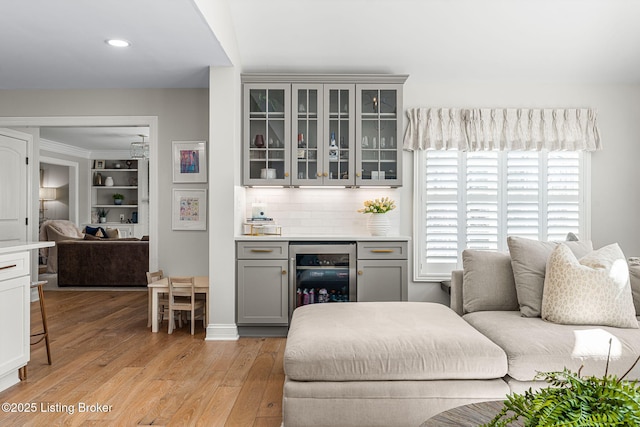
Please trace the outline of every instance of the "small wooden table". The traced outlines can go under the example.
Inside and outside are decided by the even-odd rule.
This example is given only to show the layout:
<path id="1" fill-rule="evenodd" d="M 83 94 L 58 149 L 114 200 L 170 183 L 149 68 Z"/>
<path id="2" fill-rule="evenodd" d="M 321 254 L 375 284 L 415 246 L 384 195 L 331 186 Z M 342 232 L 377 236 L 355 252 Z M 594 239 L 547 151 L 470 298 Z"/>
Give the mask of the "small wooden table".
<path id="1" fill-rule="evenodd" d="M 504 401 L 492 401 L 470 404 L 454 408 L 443 412 L 431 418 L 423 423 L 420 427 L 476 427 L 492 420 L 503 408 Z M 511 426 L 524 426 L 524 422 L 518 420 L 508 425 Z"/>
<path id="2" fill-rule="evenodd" d="M 168 278 L 166 277 L 148 284 L 148 287 L 150 291 L 150 297 L 149 311 L 148 315 L 151 321 L 151 329 L 153 333 L 158 333 L 158 297 L 160 293 L 169 293 Z M 205 301 L 206 323 L 209 324 L 208 296 L 209 292 L 209 276 L 195 276 L 195 293 L 200 294 L 205 294 Z"/>

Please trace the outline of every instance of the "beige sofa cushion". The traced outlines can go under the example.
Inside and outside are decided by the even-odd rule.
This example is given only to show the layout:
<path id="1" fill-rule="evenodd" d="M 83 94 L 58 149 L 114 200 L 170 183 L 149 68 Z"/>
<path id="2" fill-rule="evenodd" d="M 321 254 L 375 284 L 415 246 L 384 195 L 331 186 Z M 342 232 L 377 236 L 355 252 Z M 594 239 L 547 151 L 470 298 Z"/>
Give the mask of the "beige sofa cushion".
<path id="1" fill-rule="evenodd" d="M 303 306 L 294 311 L 284 354 L 284 370 L 288 378 L 298 381 L 358 381 L 468 379 L 487 379 L 500 378 L 507 373 L 506 354 L 486 337 L 479 333 L 448 307 L 440 304 L 419 302 L 359 302 L 355 303 L 334 303 Z"/>
<path id="2" fill-rule="evenodd" d="M 465 313 L 479 311 L 510 310 L 517 310 L 519 306 L 517 298 L 513 272 L 511 265 L 511 259 L 508 253 L 489 251 L 471 250 L 467 249 L 462 252 L 463 268 L 463 309 Z"/>
<path id="3" fill-rule="evenodd" d="M 57 242 L 68 240 L 82 240 L 83 236 L 75 227 L 71 228 L 51 223 L 46 228 L 47 240 L 50 241 L 56 242 L 56 246 L 50 247 L 47 256 L 47 273 L 57 273 L 58 269 L 57 250 Z"/>
<path id="4" fill-rule="evenodd" d="M 629 279 L 629 269 L 623 252 L 617 244 L 609 245 L 592 252 L 578 260 L 568 247 L 561 243 L 553 251 L 547 263 L 541 311 L 542 319 L 551 322 L 565 324 L 602 325 L 623 328 L 638 328 Z"/>
<path id="5" fill-rule="evenodd" d="M 546 265 L 547 259 L 556 246 L 558 242 L 545 242 L 512 236 L 508 236 L 507 241 L 511 257 L 511 262 L 513 270 L 518 301 L 522 315 L 526 317 L 540 317 Z M 570 241 L 565 243 L 578 258 L 580 258 L 593 250 L 592 243 L 588 241 Z"/>
<path id="6" fill-rule="evenodd" d="M 637 329 L 628 329 L 581 325 L 563 325 L 547 322 L 539 318 L 524 318 L 519 311 L 494 311 L 465 314 L 464 319 L 502 348 L 506 352 L 508 359 L 508 375 L 519 381 L 532 381 L 538 372 L 560 371 L 566 368 L 576 371 L 583 365 L 582 376 L 594 375 L 602 376 L 605 371 L 609 340 L 612 339 L 612 359 L 609 366 L 609 373 L 620 377 L 630 368 L 640 353 L 640 336 Z M 634 380 L 640 379 L 640 363 L 631 372 L 627 379 Z"/>

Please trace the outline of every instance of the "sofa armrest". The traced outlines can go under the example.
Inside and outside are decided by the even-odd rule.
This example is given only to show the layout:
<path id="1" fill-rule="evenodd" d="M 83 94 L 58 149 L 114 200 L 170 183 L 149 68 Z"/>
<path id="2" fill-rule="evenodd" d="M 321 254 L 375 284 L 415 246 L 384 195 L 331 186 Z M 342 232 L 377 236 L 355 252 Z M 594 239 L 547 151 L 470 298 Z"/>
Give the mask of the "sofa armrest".
<path id="1" fill-rule="evenodd" d="M 462 316 L 464 314 L 463 309 L 463 270 L 452 270 L 451 282 L 450 307 L 458 314 Z"/>

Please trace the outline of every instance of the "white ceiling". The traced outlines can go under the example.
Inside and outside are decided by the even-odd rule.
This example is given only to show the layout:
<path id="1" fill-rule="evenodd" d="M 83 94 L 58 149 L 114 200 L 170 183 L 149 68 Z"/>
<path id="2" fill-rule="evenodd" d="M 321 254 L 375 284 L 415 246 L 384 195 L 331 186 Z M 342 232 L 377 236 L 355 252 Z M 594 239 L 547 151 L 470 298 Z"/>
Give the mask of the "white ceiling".
<path id="1" fill-rule="evenodd" d="M 382 72 L 408 74 L 424 82 L 465 81 L 495 82 L 510 81 L 571 83 L 582 82 L 615 82 L 640 83 L 640 1 L 634 0 L 268 0 L 231 0 L 231 7 L 244 72 L 272 71 L 311 72 Z"/>
<path id="2" fill-rule="evenodd" d="M 208 87 L 208 66 L 213 65 L 230 65 L 227 56 L 192 0 L 0 0 L 0 89 L 141 88 L 165 88 Z M 124 38 L 133 43 L 128 49 L 111 48 L 104 41 L 110 38 Z"/>
<path id="3" fill-rule="evenodd" d="M 640 0 L 226 0 L 231 12 L 243 72 L 381 72 L 409 74 L 423 81 L 490 81 L 640 83 Z M 189 87 L 208 87 L 207 67 L 228 65 L 229 61 L 212 30 L 208 27 L 193 0 L 120 0 L 98 1 L 76 0 L 1 0 L 0 31 L 0 89 L 23 89 Z M 127 49 L 113 49 L 103 42 L 109 37 L 123 37 L 134 43 Z"/>
<path id="4" fill-rule="evenodd" d="M 132 142 L 138 142 L 142 141 L 141 135 L 145 135 L 145 141 L 148 141 L 149 132 L 149 128 L 145 126 L 143 127 L 40 127 L 40 137 L 48 141 L 52 141 L 57 143 L 81 148 L 89 151 L 112 150 L 129 150 Z"/>
<path id="5" fill-rule="evenodd" d="M 432 83 L 456 81 L 499 82 L 512 81 L 566 83 L 640 83 L 640 0 L 226 0 L 230 10 L 243 72 L 376 73 L 409 74 L 411 80 Z M 98 1 L 76 0 L 0 0 L 0 89 L 139 88 L 165 88 L 208 87 L 208 66 L 229 66 L 229 59 L 192 0 L 120 0 Z M 107 46 L 104 41 L 113 36 L 132 41 L 131 48 L 117 50 Z M 53 140 L 71 140 L 79 137 L 75 131 L 61 135 L 62 129 L 44 131 Z M 97 135 L 88 133 L 79 138 L 90 145 Z"/>

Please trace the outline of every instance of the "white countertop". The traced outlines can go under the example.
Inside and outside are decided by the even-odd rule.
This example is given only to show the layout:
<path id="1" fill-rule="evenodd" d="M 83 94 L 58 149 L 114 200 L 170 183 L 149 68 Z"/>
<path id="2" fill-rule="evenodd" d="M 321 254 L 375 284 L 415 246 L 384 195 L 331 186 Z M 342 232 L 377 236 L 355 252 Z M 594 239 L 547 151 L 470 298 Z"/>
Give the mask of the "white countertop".
<path id="1" fill-rule="evenodd" d="M 395 235 L 381 236 L 359 235 L 261 235 L 257 236 L 247 235 L 235 236 L 235 241 L 255 241 L 259 240 L 272 241 L 409 241 L 412 239 L 408 236 Z"/>
<path id="2" fill-rule="evenodd" d="M 37 249 L 45 247 L 51 247 L 55 245 L 55 242 L 49 241 L 0 241 L 0 254 L 20 252 L 26 250 Z"/>

